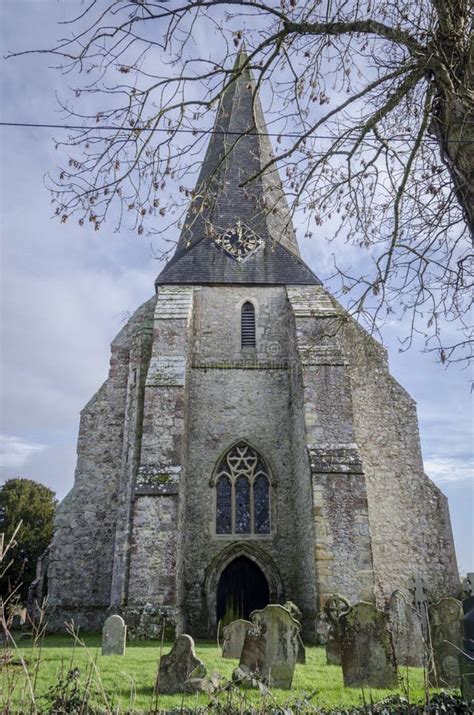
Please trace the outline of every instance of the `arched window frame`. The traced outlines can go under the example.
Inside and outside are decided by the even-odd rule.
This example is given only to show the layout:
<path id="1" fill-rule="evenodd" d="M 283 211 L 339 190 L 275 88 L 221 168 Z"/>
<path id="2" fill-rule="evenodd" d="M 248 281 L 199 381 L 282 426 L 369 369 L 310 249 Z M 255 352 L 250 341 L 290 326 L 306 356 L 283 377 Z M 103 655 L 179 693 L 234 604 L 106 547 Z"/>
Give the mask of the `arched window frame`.
<path id="1" fill-rule="evenodd" d="M 239 442 L 230 447 L 218 461 L 212 482 L 214 497 L 213 524 L 213 532 L 218 537 L 229 539 L 254 538 L 267 538 L 271 536 L 273 520 L 272 514 L 273 504 L 273 490 L 271 473 L 266 461 L 255 448 L 245 442 Z M 260 476 L 266 477 L 268 488 L 267 496 L 268 502 L 268 530 L 263 532 L 255 532 L 255 502 L 254 485 Z M 249 483 L 250 501 L 250 532 L 239 532 L 237 522 L 237 499 L 236 486 L 238 481 L 242 476 L 246 477 Z M 226 532 L 219 532 L 217 523 L 218 505 L 218 488 L 220 479 L 227 479 L 231 485 L 231 530 Z"/>
<path id="2" fill-rule="evenodd" d="M 256 349 L 256 313 L 255 306 L 252 301 L 247 300 L 241 305 L 240 316 L 240 341 L 241 349 Z"/>

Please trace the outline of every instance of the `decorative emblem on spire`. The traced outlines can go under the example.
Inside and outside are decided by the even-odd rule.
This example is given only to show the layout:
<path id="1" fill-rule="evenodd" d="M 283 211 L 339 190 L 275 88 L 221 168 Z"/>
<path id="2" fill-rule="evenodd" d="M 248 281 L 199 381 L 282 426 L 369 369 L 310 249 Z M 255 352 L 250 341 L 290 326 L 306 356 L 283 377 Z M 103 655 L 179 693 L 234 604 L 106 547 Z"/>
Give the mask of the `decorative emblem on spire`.
<path id="1" fill-rule="evenodd" d="M 263 240 L 256 235 L 251 229 L 243 224 L 239 218 L 234 227 L 228 229 L 216 239 L 216 244 L 222 248 L 228 255 L 240 262 L 256 250 L 259 246 L 263 244 Z"/>

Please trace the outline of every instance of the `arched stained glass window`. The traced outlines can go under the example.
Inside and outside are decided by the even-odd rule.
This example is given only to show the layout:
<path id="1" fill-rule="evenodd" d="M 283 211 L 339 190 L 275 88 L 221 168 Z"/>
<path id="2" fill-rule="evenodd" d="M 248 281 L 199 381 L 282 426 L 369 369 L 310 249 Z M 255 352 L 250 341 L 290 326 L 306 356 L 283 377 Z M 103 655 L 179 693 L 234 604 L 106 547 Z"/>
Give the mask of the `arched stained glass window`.
<path id="1" fill-rule="evenodd" d="M 232 529 L 231 517 L 232 495 L 232 488 L 230 480 L 226 476 L 222 476 L 217 480 L 216 491 L 216 532 L 220 534 L 231 533 Z"/>
<path id="2" fill-rule="evenodd" d="M 235 529 L 236 533 L 245 534 L 251 532 L 250 505 L 250 484 L 246 476 L 241 475 L 237 479 L 235 485 L 236 515 L 236 520 Z"/>
<path id="3" fill-rule="evenodd" d="M 239 443 L 230 449 L 219 464 L 216 476 L 216 534 L 231 534 L 242 535 L 246 534 L 263 535 L 269 534 L 271 530 L 270 515 L 270 482 L 268 470 L 263 460 L 255 450 L 245 443 Z"/>
<path id="4" fill-rule="evenodd" d="M 253 348 L 256 347 L 255 313 L 255 308 L 251 302 L 248 301 L 243 304 L 241 311 L 241 348 L 249 347 Z"/>
<path id="5" fill-rule="evenodd" d="M 269 508 L 269 485 L 268 478 L 263 474 L 259 474 L 256 478 L 253 485 L 254 499 L 254 511 L 255 533 L 260 534 L 268 534 L 270 531 Z"/>

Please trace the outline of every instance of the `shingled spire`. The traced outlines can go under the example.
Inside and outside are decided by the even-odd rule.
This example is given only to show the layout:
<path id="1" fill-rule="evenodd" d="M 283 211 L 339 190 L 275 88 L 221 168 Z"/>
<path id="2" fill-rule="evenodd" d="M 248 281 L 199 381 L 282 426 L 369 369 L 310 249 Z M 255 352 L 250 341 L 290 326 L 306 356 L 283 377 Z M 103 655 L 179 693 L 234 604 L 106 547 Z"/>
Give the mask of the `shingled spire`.
<path id="1" fill-rule="evenodd" d="M 236 60 L 236 69 L 245 68 L 226 90 L 219 106 L 214 128 L 196 186 L 195 197 L 190 206 L 174 256 L 159 275 L 156 284 L 184 283 L 201 284 L 229 283 L 284 284 L 319 284 L 319 280 L 301 259 L 289 210 L 277 168 L 264 169 L 273 154 L 259 99 L 251 72 L 245 65 L 248 58 L 242 50 Z M 243 225 L 256 236 L 260 245 L 242 260 L 238 260 L 227 253 L 219 243 L 219 238 L 238 225 Z M 246 184 L 253 175 L 258 177 Z"/>

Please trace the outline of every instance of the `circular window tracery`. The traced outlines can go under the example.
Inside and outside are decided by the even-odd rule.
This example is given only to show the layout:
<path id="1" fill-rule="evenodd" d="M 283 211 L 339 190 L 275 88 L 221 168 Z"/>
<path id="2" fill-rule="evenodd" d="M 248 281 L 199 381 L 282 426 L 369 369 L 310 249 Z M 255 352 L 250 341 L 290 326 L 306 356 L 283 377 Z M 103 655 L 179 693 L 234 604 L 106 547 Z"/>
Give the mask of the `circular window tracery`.
<path id="1" fill-rule="evenodd" d="M 239 443 L 230 449 L 222 459 L 218 467 L 216 477 L 216 533 L 242 535 L 246 534 L 265 535 L 270 533 L 270 484 L 268 472 L 264 461 L 254 449 L 245 443 Z"/>

